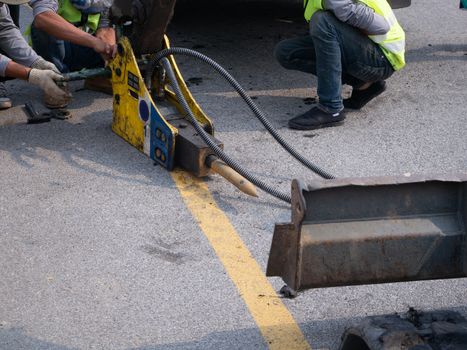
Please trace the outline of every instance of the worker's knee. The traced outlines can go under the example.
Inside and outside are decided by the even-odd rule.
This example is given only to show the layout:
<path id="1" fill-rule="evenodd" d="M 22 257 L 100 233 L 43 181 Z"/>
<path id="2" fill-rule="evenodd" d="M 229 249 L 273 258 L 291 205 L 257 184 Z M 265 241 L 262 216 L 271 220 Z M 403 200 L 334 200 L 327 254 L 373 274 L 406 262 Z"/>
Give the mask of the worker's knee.
<path id="1" fill-rule="evenodd" d="M 336 19 L 332 13 L 328 11 L 321 10 L 314 13 L 310 21 L 310 34 L 313 38 L 313 36 L 320 36 L 325 33 L 329 32 L 329 27 Z"/>

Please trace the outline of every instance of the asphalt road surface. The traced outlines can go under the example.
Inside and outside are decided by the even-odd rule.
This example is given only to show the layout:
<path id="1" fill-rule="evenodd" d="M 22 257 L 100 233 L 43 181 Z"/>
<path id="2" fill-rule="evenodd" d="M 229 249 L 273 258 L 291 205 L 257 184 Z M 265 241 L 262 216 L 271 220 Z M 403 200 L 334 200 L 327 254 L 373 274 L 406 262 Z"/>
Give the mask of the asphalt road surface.
<path id="1" fill-rule="evenodd" d="M 68 350 L 75 349 L 235 349 L 296 348 L 336 349 L 345 326 L 366 316 L 404 312 L 410 307 L 422 310 L 452 309 L 467 315 L 467 279 L 461 279 L 308 290 L 292 300 L 276 297 L 283 283 L 279 278 L 263 279 L 275 222 L 289 222 L 291 209 L 263 192 L 258 199 L 248 198 L 216 175 L 201 184 L 178 172 L 172 176 L 111 132 L 112 100 L 106 95 L 82 90 L 82 82 L 72 83 L 74 99 L 70 107 L 74 118 L 38 125 L 25 125 L 21 105 L 30 100 L 40 106 L 41 92 L 23 82 L 7 82 L 16 107 L 0 113 L 0 120 L 13 122 L 0 128 L 0 349 Z M 286 120 L 311 107 L 310 100 L 316 97 L 316 79 L 301 73 L 286 71 L 275 62 L 271 52 L 278 40 L 307 32 L 299 6 L 278 6 L 264 1 L 260 6 L 237 2 L 234 7 L 208 12 L 204 9 L 180 10 L 168 31 L 173 45 L 197 49 L 221 63 L 244 85 L 283 136 L 314 161 L 338 177 L 394 175 L 409 173 L 465 173 L 467 168 L 467 13 L 459 10 L 457 1 L 414 0 L 412 7 L 395 12 L 407 35 L 407 67 L 388 80 L 388 90 L 359 112 L 349 112 L 344 126 L 313 131 L 289 131 Z M 271 138 L 224 81 L 201 63 L 182 57 L 177 59 L 195 97 L 215 123 L 218 138 L 224 142 L 226 151 L 257 175 L 283 191 L 289 191 L 291 178 L 309 180 L 315 176 L 289 157 Z M 229 254 L 234 251 L 244 258 L 229 262 Z M 23 11 L 23 25 L 31 18 L 29 12 Z M 293 334 L 296 343 L 283 344 Z M 261 317 L 261 310 L 273 310 Z M 252 272 L 242 275 L 242 267 Z"/>

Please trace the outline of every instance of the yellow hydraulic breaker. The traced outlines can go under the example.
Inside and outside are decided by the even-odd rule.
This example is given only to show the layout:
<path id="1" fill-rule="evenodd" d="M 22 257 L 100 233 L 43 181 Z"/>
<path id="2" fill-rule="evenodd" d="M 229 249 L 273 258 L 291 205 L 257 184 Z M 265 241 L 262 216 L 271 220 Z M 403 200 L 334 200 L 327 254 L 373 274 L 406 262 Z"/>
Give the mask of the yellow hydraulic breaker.
<path id="1" fill-rule="evenodd" d="M 163 107 L 158 107 L 147 88 L 141 73 L 139 66 L 128 39 L 122 38 L 118 45 L 118 53 L 109 66 L 112 72 L 113 99 L 113 121 L 112 128 L 114 132 L 168 170 L 172 170 L 175 165 L 176 144 L 181 147 L 191 148 L 191 152 L 180 154 L 183 158 L 186 154 L 191 157 L 196 148 L 199 155 L 204 154 L 203 159 L 207 157 L 209 150 L 201 144 L 191 147 L 185 143 L 189 143 L 191 127 L 185 120 L 177 100 L 168 87 L 161 82 L 164 95 L 167 101 L 158 101 Z M 171 63 L 186 97 L 196 114 L 198 121 L 203 124 L 208 132 L 212 135 L 213 131 L 212 123 L 199 107 L 188 90 L 174 60 L 171 58 Z M 193 160 L 190 171 L 199 176 L 205 176 L 209 172 L 204 163 Z M 169 45 L 168 38 L 164 39 L 167 47 Z M 182 166 L 187 162 L 180 161 Z"/>
<path id="2" fill-rule="evenodd" d="M 151 84 L 159 97 L 156 103 L 144 80 L 137 60 L 134 54 L 129 40 L 123 37 L 119 42 L 116 56 L 109 65 L 112 75 L 113 99 L 113 131 L 166 169 L 171 170 L 177 165 L 185 169 L 198 177 L 203 177 L 214 171 L 224 177 L 243 192 L 256 197 L 255 187 L 248 181 L 217 158 L 211 150 L 200 137 L 191 123 L 185 119 L 184 111 L 176 96 L 163 76 L 153 77 Z M 196 102 L 188 89 L 173 57 L 169 57 L 169 61 L 184 96 L 197 120 L 218 146 L 223 148 L 223 144 L 214 138 L 214 129 L 212 123 Z M 168 38 L 164 36 L 164 45 L 167 49 L 170 45 Z"/>

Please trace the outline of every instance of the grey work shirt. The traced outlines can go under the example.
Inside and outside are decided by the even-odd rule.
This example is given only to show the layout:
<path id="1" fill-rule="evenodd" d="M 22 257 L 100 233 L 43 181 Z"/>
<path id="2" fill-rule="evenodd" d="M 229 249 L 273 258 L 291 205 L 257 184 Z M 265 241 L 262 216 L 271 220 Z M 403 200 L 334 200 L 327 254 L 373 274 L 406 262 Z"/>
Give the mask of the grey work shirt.
<path id="1" fill-rule="evenodd" d="M 49 11 L 57 12 L 59 7 L 58 0 L 31 0 L 29 3 L 33 10 L 33 16 L 35 17 L 41 13 Z M 101 10 L 101 16 L 98 28 L 105 28 L 110 27 L 109 12 L 109 8 Z"/>
<path id="2" fill-rule="evenodd" d="M 360 2 L 355 2 L 351 0 L 323 0 L 323 8 L 333 12 L 336 17 L 341 21 L 364 31 L 370 35 L 379 35 L 386 34 L 390 29 L 390 25 L 383 16 L 375 13 L 373 9 Z"/>
<path id="3" fill-rule="evenodd" d="M 49 11 L 56 12 L 58 11 L 58 1 L 54 0 L 33 0 L 29 2 L 29 4 L 33 10 L 33 16 L 35 17 L 41 13 Z"/>
<path id="4" fill-rule="evenodd" d="M 11 18 L 8 7 L 3 2 L 0 6 L 0 76 L 4 78 L 6 67 L 11 60 L 22 65 L 29 67 L 37 60 L 40 58 L 28 44 L 22 35 L 20 31 L 16 26 Z"/>

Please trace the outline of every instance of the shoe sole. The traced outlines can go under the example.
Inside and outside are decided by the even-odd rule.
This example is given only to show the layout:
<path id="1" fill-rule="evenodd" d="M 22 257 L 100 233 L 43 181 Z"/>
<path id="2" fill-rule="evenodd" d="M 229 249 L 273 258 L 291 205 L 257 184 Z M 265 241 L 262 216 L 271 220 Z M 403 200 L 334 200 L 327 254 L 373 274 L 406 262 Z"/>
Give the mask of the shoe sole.
<path id="1" fill-rule="evenodd" d="M 298 130 L 314 130 L 328 127 L 332 127 L 339 126 L 344 124 L 344 120 L 343 120 L 335 122 L 327 123 L 326 123 L 314 126 L 309 126 L 293 125 L 289 125 L 290 130 L 291 129 Z"/>

